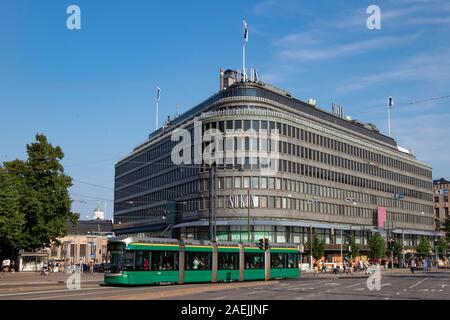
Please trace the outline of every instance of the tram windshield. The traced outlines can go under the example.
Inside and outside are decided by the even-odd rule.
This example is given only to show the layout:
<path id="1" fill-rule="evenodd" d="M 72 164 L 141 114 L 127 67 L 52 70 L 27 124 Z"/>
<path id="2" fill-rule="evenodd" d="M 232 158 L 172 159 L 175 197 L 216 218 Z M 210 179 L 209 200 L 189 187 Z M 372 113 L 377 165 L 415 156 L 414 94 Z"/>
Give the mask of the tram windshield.
<path id="1" fill-rule="evenodd" d="M 123 256 L 125 247 L 125 243 L 109 243 L 107 247 L 107 271 L 111 272 L 112 273 L 118 273 L 122 271 L 123 265 Z"/>

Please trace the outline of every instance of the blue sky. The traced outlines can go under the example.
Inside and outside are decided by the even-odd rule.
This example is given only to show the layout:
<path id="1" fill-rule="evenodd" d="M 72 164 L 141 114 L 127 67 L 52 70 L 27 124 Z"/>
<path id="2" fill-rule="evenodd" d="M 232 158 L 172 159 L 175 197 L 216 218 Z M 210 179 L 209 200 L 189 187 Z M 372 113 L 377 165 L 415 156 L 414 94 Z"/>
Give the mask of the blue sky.
<path id="1" fill-rule="evenodd" d="M 161 119 L 178 111 L 183 112 L 216 92 L 219 85 L 219 67 L 239 69 L 242 59 L 242 19 L 246 18 L 249 28 L 249 40 L 247 48 L 247 66 L 257 67 L 262 80 L 287 90 L 300 99 L 315 98 L 322 109 L 331 110 L 331 103 L 340 103 L 348 116 L 376 124 L 386 134 L 387 125 L 386 99 L 391 94 L 395 103 L 392 115 L 392 134 L 401 146 L 411 149 L 418 158 L 432 165 L 434 178 L 445 177 L 450 180 L 450 150 L 448 143 L 450 121 L 449 98 L 428 100 L 450 95 L 450 1 L 399 0 L 395 1 L 303 1 L 281 0 L 249 1 L 152 1 L 50 0 L 46 1 L 0 0 L 0 113 L 2 119 L 0 129 L 0 162 L 26 157 L 25 146 L 33 140 L 36 133 L 43 132 L 54 145 L 60 145 L 65 153 L 64 165 L 68 174 L 75 178 L 71 193 L 74 200 L 73 209 L 84 217 L 91 214 L 99 201 L 107 200 L 107 216 L 112 217 L 114 163 L 128 153 L 154 130 L 155 116 L 155 86 L 161 86 Z M 366 28 L 367 8 L 372 3 L 381 8 L 381 30 L 370 30 Z M 81 30 L 67 30 L 67 7 L 73 3 L 81 8 Z"/>

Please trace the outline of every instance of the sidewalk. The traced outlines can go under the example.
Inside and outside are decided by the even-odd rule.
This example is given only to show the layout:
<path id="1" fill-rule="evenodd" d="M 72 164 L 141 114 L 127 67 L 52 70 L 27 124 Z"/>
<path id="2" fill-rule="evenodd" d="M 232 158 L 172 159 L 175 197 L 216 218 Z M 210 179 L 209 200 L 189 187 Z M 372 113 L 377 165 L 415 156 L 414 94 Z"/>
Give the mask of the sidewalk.
<path id="1" fill-rule="evenodd" d="M 31 285 L 48 284 L 52 284 L 65 283 L 72 274 L 58 273 L 51 273 L 48 275 L 40 275 L 40 273 L 34 272 L 18 272 L 14 273 L 8 273 L 3 275 L 3 277 L 0 277 L 0 286 L 24 286 Z M 92 274 L 88 273 L 82 273 L 81 276 L 81 283 L 96 282 L 103 282 L 104 273 L 96 273 Z"/>
<path id="2" fill-rule="evenodd" d="M 338 279 L 345 278 L 366 278 L 370 276 L 370 274 L 366 274 L 363 272 L 354 271 L 353 273 L 348 275 L 343 272 L 340 272 L 336 275 L 330 272 L 326 273 L 315 273 L 309 270 L 304 270 L 300 273 L 302 278 L 340 278 Z M 400 269 L 380 269 L 382 276 L 399 275 L 412 275 L 412 274 L 409 268 L 404 268 Z M 450 273 L 449 269 L 438 269 L 440 270 L 433 269 L 429 272 L 417 269 L 414 274 L 441 273 Z"/>

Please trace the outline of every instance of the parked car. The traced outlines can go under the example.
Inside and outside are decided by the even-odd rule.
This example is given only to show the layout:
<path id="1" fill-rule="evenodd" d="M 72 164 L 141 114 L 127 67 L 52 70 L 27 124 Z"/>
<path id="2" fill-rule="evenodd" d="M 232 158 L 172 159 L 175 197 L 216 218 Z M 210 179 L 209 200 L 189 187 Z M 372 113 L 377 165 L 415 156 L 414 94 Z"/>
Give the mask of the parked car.
<path id="1" fill-rule="evenodd" d="M 94 267 L 94 272 L 98 272 L 102 273 L 105 272 L 106 267 L 107 266 L 103 263 L 99 264 L 96 264 Z"/>

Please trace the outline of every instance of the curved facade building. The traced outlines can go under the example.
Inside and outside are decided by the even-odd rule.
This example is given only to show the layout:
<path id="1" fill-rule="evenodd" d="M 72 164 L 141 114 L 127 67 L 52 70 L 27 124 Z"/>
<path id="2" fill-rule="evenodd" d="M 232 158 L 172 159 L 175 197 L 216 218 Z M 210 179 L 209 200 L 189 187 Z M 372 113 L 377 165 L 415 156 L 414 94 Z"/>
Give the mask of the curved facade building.
<path id="1" fill-rule="evenodd" d="M 306 244 L 313 234 L 325 240 L 329 252 L 342 250 L 341 244 L 352 239 L 363 248 L 372 234 L 378 232 L 404 240 L 406 246 L 415 246 L 421 236 L 435 237 L 435 224 L 433 208 L 432 173 L 430 166 L 418 160 L 407 150 L 398 146 L 395 140 L 380 133 L 375 126 L 346 118 L 338 112 L 329 113 L 311 104 L 296 99 L 286 92 L 264 83 L 237 79 L 236 73 L 229 70 L 221 73 L 221 86 L 219 92 L 150 135 L 148 140 L 116 164 L 114 220 L 116 234 L 156 236 L 160 235 L 199 239 L 217 239 L 221 241 L 256 241 L 265 236 L 272 242 L 285 242 Z"/>

